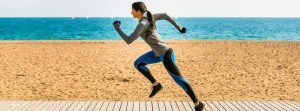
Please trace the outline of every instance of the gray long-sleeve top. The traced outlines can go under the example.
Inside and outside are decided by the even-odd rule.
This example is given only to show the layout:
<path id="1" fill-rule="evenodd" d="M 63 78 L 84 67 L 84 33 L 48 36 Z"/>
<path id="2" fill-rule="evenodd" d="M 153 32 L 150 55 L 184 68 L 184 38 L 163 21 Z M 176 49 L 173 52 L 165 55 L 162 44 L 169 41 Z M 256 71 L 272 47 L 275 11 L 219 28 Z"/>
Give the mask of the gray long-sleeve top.
<path id="1" fill-rule="evenodd" d="M 140 19 L 138 24 L 135 29 L 133 33 L 130 34 L 130 36 L 128 36 L 124 33 L 123 32 L 120 27 L 115 27 L 116 30 L 124 41 L 128 44 L 132 43 L 135 40 L 140 36 L 151 48 L 155 55 L 155 57 L 158 57 L 166 52 L 169 48 L 169 46 L 164 43 L 161 39 L 155 28 L 154 31 L 151 27 L 147 17 L 144 17 Z M 182 27 L 173 20 L 170 16 L 165 13 L 159 13 L 157 14 L 153 14 L 153 16 L 155 21 L 160 20 L 166 20 L 176 27 L 180 31 Z"/>

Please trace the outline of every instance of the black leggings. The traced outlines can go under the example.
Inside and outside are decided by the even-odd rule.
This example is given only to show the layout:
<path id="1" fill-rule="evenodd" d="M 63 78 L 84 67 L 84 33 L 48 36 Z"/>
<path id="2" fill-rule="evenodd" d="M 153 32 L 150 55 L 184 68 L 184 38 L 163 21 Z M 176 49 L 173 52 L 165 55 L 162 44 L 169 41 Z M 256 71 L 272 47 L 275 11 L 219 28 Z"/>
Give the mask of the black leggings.
<path id="1" fill-rule="evenodd" d="M 134 63 L 135 68 L 141 73 L 152 83 L 156 82 L 155 78 L 152 75 L 150 71 L 146 65 L 149 64 L 157 63 L 162 61 L 164 66 L 168 72 L 178 85 L 180 85 L 184 90 L 190 97 L 193 101 L 195 104 L 198 100 L 192 88 L 188 82 L 184 79 L 176 65 L 175 59 L 175 55 L 171 47 L 165 53 L 159 57 L 155 57 L 153 51 L 150 51 L 139 57 Z"/>

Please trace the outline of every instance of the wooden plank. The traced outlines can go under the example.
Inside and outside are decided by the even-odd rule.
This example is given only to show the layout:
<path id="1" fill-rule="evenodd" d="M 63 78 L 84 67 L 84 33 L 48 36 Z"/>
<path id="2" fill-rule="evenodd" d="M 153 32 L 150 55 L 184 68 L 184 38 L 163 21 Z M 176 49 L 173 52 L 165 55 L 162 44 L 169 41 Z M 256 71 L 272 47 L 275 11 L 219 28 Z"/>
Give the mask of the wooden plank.
<path id="1" fill-rule="evenodd" d="M 276 109 L 278 108 L 275 106 L 274 106 L 266 101 L 258 101 L 261 103 L 274 111 L 278 111 L 280 109 Z"/>
<path id="2" fill-rule="evenodd" d="M 27 102 L 22 100 L 22 103 L 18 105 L 16 105 L 9 109 L 8 111 L 15 111 L 21 107 L 22 108 L 25 104 L 26 106 Z"/>
<path id="3" fill-rule="evenodd" d="M 93 107 L 92 111 L 100 111 L 104 103 L 103 101 L 98 101 L 94 108 Z"/>
<path id="4" fill-rule="evenodd" d="M 0 106 L 0 110 L 3 111 L 3 109 L 13 102 L 14 101 L 1 101 Z"/>
<path id="5" fill-rule="evenodd" d="M 173 111 L 179 111 L 179 109 L 175 101 L 171 101 L 170 103 Z"/>
<path id="6" fill-rule="evenodd" d="M 166 109 L 163 101 L 159 101 L 158 103 L 159 111 L 166 111 Z"/>
<path id="7" fill-rule="evenodd" d="M 21 109 L 19 110 L 24 111 L 25 111 L 34 106 L 39 103 L 37 102 L 39 101 L 31 101 L 29 105 L 28 106 Z"/>
<path id="8" fill-rule="evenodd" d="M 13 111 L 18 111 L 24 108 L 24 107 L 28 107 L 26 106 L 30 105 L 30 101 L 24 101 L 24 103 L 23 104 L 18 106 L 19 107 L 14 108 Z"/>
<path id="9" fill-rule="evenodd" d="M 216 107 L 218 106 L 213 105 L 215 104 L 211 102 L 213 101 L 205 101 L 207 102 L 207 106 L 209 106 L 212 111 L 218 111 L 220 110 Z"/>
<path id="10" fill-rule="evenodd" d="M 182 102 L 183 106 L 185 107 L 186 111 L 193 111 L 194 108 L 191 107 L 187 101 L 183 101 L 185 102 Z"/>
<path id="11" fill-rule="evenodd" d="M 300 107 L 300 102 L 290 101 L 290 102 L 295 104 L 296 106 Z"/>
<path id="12" fill-rule="evenodd" d="M 253 106 L 252 109 L 255 109 L 261 111 L 268 111 L 262 107 L 254 102 L 255 101 L 248 101 L 249 104 Z"/>
<path id="13" fill-rule="evenodd" d="M 296 101 L 293 101 L 300 106 L 300 100 Z"/>
<path id="14" fill-rule="evenodd" d="M 273 106 L 265 101 L 261 101 L 259 102 L 263 104 L 274 111 L 278 111 L 278 109 Z"/>
<path id="15" fill-rule="evenodd" d="M 71 105 L 70 106 L 67 110 L 66 108 L 66 111 L 73 111 L 75 107 L 79 104 L 79 101 L 73 101 L 75 102 Z"/>
<path id="16" fill-rule="evenodd" d="M 145 101 L 141 101 L 140 103 L 140 107 L 139 105 L 140 108 L 140 111 L 146 111 L 146 102 Z"/>
<path id="17" fill-rule="evenodd" d="M 53 105 L 54 101 L 49 101 L 49 103 L 40 110 L 44 111 L 48 111 L 49 107 L 51 107 Z"/>
<path id="18" fill-rule="evenodd" d="M 272 101 L 273 103 L 281 107 L 286 110 L 291 111 L 289 110 L 294 110 L 290 108 L 284 104 L 280 103 L 277 101 Z"/>
<path id="19" fill-rule="evenodd" d="M 76 101 L 67 101 L 65 105 L 60 109 L 61 111 L 65 111 Z"/>
<path id="20" fill-rule="evenodd" d="M 90 105 L 91 103 L 91 101 L 85 101 L 84 105 L 83 103 L 82 106 L 79 110 L 80 111 L 86 111 Z"/>
<path id="21" fill-rule="evenodd" d="M 194 103 L 192 101 L 188 101 L 188 103 L 192 110 L 195 111 L 194 107 Z"/>
<path id="22" fill-rule="evenodd" d="M 300 109 L 298 109 L 282 101 L 275 101 L 285 106 L 286 107 L 287 107 L 291 110 L 300 110 Z"/>
<path id="23" fill-rule="evenodd" d="M 222 102 L 227 105 L 232 111 L 239 111 L 239 110 L 235 105 L 234 106 L 231 102 L 227 101 Z"/>
<path id="24" fill-rule="evenodd" d="M 32 111 L 32 110 L 39 111 L 100 111 L 141 111 L 146 111 L 144 110 L 151 111 L 194 111 L 194 104 L 190 101 L 181 102 L 179 101 L 170 101 L 172 102 L 166 101 L 133 101 L 127 102 L 115 101 L 111 102 L 91 101 L 0 101 L 0 111 L 27 111 L 25 110 Z M 285 111 L 300 110 L 299 103 L 294 101 L 205 101 L 205 110 L 208 111 L 219 111 L 217 110 L 224 111 L 228 110 L 231 111 L 258 111 L 256 110 L 263 111 L 278 111 L 276 110 Z"/>
<path id="25" fill-rule="evenodd" d="M 207 101 L 201 101 L 204 105 L 204 110 L 207 111 L 213 111 L 209 105 L 208 105 Z M 190 106 L 190 108 L 194 111 L 194 106 Z"/>
<path id="26" fill-rule="evenodd" d="M 285 102 L 287 104 L 288 104 L 294 108 L 298 109 L 299 111 L 300 109 L 300 107 L 296 106 L 298 105 L 295 105 L 289 101 L 282 101 Z"/>
<path id="27" fill-rule="evenodd" d="M 8 111 L 17 105 L 21 104 L 23 102 L 21 101 L 14 101 L 6 107 L 3 108 L 4 111 Z"/>
<path id="28" fill-rule="evenodd" d="M 127 108 L 126 111 L 132 111 L 134 106 L 133 105 L 133 101 L 129 101 L 127 104 Z"/>
<path id="29" fill-rule="evenodd" d="M 247 111 L 253 111 L 255 110 L 251 109 L 252 108 L 243 102 L 241 101 L 236 101 L 241 107 Z"/>
<path id="30" fill-rule="evenodd" d="M 133 104 L 133 111 L 139 111 L 140 106 L 139 103 L 140 105 L 139 101 L 134 101 Z"/>
<path id="31" fill-rule="evenodd" d="M 14 104 L 5 111 L 15 111 L 13 110 L 21 106 L 26 102 L 24 101 L 19 101 L 15 104 Z"/>
<path id="32" fill-rule="evenodd" d="M 107 107 L 108 107 L 109 103 L 110 102 L 106 101 L 102 104 L 100 111 L 106 111 Z"/>
<path id="33" fill-rule="evenodd" d="M 149 111 L 153 111 L 152 106 L 152 105 L 151 101 L 146 101 L 146 110 Z"/>
<path id="34" fill-rule="evenodd" d="M 48 105 L 50 101 L 44 101 L 41 103 L 40 104 L 38 107 L 34 108 L 34 111 L 42 111 L 44 109 L 42 108 Z"/>
<path id="35" fill-rule="evenodd" d="M 102 102 L 100 101 L 91 101 L 89 106 L 87 107 L 86 111 L 93 111 L 96 106 L 98 102 Z"/>
<path id="36" fill-rule="evenodd" d="M 3 111 L 3 109 L 4 109 L 8 106 L 14 102 L 12 101 L 1 101 L 0 104 L 0 110 Z"/>
<path id="37" fill-rule="evenodd" d="M 43 101 L 35 101 L 37 102 L 33 105 L 25 109 L 27 111 L 31 111 L 38 107 L 38 105 L 39 107 L 42 102 L 43 104 Z"/>
<path id="38" fill-rule="evenodd" d="M 257 111 L 257 110 L 260 111 L 258 110 L 263 111 L 267 111 L 252 101 L 241 101 L 244 103 L 250 107 L 252 108 L 250 109 L 254 109 L 252 110 Z"/>
<path id="39" fill-rule="evenodd" d="M 224 102 L 226 101 L 216 101 L 227 111 L 232 111 L 232 109 Z"/>
<path id="40" fill-rule="evenodd" d="M 4 105 L 5 107 L 6 101 L 0 101 L 0 110 Z"/>
<path id="41" fill-rule="evenodd" d="M 49 111 L 53 111 L 60 103 L 61 102 L 63 101 L 53 101 L 55 102 L 51 105 L 52 106 L 48 108 Z"/>
<path id="42" fill-rule="evenodd" d="M 179 111 L 186 111 L 185 107 L 184 106 L 181 101 L 176 101 L 176 103 L 178 107 Z"/>
<path id="43" fill-rule="evenodd" d="M 164 104 L 166 108 L 166 111 L 172 111 L 172 109 L 171 105 L 169 101 L 164 101 Z"/>
<path id="44" fill-rule="evenodd" d="M 121 103 L 121 101 L 116 101 L 115 105 L 114 106 L 113 111 L 120 111 Z"/>
<path id="45" fill-rule="evenodd" d="M 287 111 L 287 110 L 283 108 L 279 105 L 278 105 L 271 101 L 265 101 L 277 109 L 281 111 Z"/>
<path id="46" fill-rule="evenodd" d="M 87 101 L 78 101 L 78 103 L 74 108 L 72 111 L 79 111 L 83 106 L 86 102 Z"/>
<path id="47" fill-rule="evenodd" d="M 126 111 L 127 106 L 127 102 L 125 101 L 123 102 L 121 102 L 121 106 L 120 111 Z"/>
<path id="48" fill-rule="evenodd" d="M 218 101 L 218 103 L 222 106 L 223 106 L 224 109 L 228 111 L 233 111 L 233 109 L 226 104 L 225 101 Z"/>
<path id="49" fill-rule="evenodd" d="M 19 101 L 11 101 L 9 102 L 7 103 L 9 104 L 5 104 L 7 105 L 3 107 L 2 106 L 1 111 L 6 111 L 11 107 L 15 105 L 13 104 L 15 104 Z"/>
<path id="50" fill-rule="evenodd" d="M 115 101 L 110 101 L 106 111 L 112 111 L 114 107 L 115 103 Z"/>
<path id="51" fill-rule="evenodd" d="M 222 111 L 226 111 L 226 109 L 216 101 L 212 101 L 212 102 L 218 109 L 218 110 Z"/>
<path id="52" fill-rule="evenodd" d="M 68 101 L 62 101 L 52 110 L 55 111 L 60 111 L 63 107 L 67 105 Z"/>
<path id="53" fill-rule="evenodd" d="M 229 102 L 235 106 L 234 108 L 235 108 L 241 111 L 245 111 L 246 109 L 241 105 L 244 103 L 235 101 L 231 101 Z"/>
<path id="54" fill-rule="evenodd" d="M 273 111 L 273 109 L 269 108 L 269 107 L 262 103 L 260 102 L 262 101 L 253 101 L 260 106 L 268 111 Z"/>
<path id="55" fill-rule="evenodd" d="M 152 101 L 152 105 L 153 111 L 159 111 L 159 109 L 158 102 L 156 101 Z"/>

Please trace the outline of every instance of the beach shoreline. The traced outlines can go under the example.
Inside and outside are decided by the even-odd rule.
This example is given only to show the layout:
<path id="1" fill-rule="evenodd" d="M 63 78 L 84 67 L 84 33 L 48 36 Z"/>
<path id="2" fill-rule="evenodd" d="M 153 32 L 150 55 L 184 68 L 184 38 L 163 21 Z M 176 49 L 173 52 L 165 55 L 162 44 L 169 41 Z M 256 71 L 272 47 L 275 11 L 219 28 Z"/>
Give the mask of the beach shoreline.
<path id="1" fill-rule="evenodd" d="M 190 100 L 186 93 L 174 82 L 161 63 L 148 65 L 151 71 L 156 79 L 163 84 L 165 89 L 153 98 L 148 98 L 150 91 L 151 85 L 149 81 L 133 67 L 133 63 L 138 57 L 151 49 L 144 41 L 138 40 L 129 45 L 121 40 L 39 40 L 10 41 L 0 41 L 0 99 L 3 100 L 127 100 L 131 100 L 135 101 L 142 100 Z M 196 94 L 200 100 L 300 100 L 300 41 L 267 41 L 253 40 L 249 41 L 239 40 L 169 40 L 165 42 L 174 49 L 178 66 L 180 71 L 193 87 Z"/>

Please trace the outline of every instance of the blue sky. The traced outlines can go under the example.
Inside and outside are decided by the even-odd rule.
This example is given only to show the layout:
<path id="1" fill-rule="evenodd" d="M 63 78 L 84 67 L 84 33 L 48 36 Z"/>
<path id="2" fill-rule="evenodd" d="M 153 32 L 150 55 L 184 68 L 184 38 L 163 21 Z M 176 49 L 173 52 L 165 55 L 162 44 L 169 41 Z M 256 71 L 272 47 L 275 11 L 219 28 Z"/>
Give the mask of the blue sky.
<path id="1" fill-rule="evenodd" d="M 148 9 L 154 13 L 165 12 L 172 16 L 179 17 L 300 17 L 300 0 L 139 0 L 145 2 Z M 106 17 L 131 17 L 131 4 L 138 0 L 0 0 L 0 17 L 69 17 L 73 16 Z"/>

